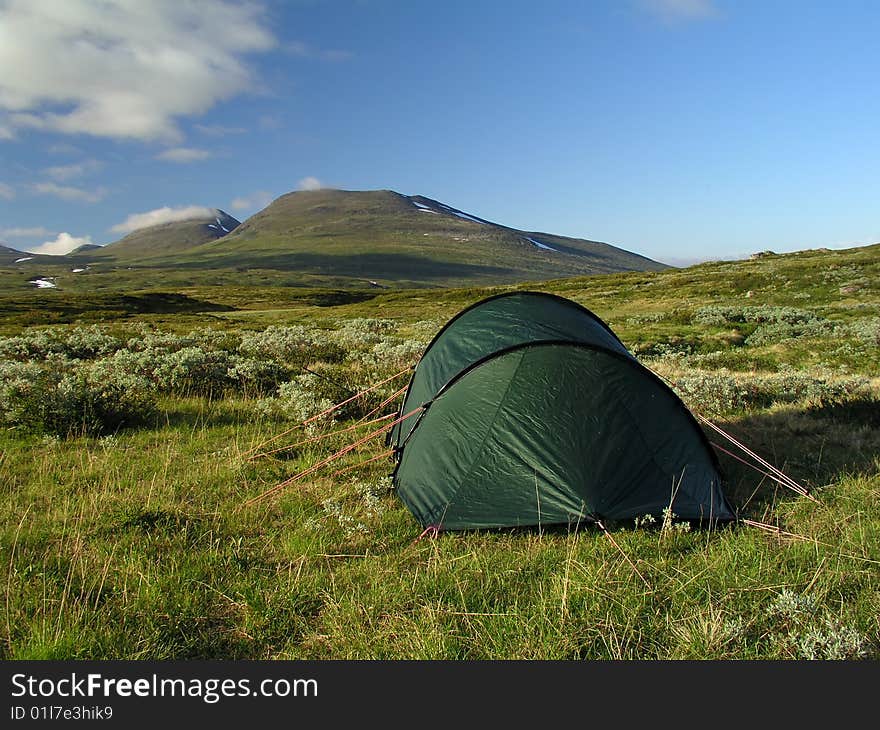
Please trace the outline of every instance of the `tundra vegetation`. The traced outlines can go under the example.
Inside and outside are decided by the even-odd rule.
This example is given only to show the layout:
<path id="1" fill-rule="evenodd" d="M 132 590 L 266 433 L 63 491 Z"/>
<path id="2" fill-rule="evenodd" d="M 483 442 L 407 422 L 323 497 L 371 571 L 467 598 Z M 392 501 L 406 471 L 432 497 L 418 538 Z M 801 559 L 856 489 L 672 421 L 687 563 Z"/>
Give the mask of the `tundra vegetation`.
<path id="1" fill-rule="evenodd" d="M 118 293 L 63 289 L 32 292 L 10 287 L 0 297 L 0 523 L 5 593 L 0 648 L 3 658 L 173 658 L 878 659 L 880 653 L 880 261 L 877 246 L 847 251 L 815 251 L 657 272 L 605 275 L 522 286 L 571 297 L 602 316 L 641 361 L 667 379 L 693 410 L 717 422 L 812 491 L 818 503 L 783 489 L 721 452 L 726 492 L 742 516 L 779 527 L 778 533 L 741 525 L 709 529 L 677 523 L 673 514 L 610 525 L 614 541 L 593 528 L 452 533 L 416 541 L 421 529 L 393 493 L 379 436 L 262 502 L 247 502 L 379 427 L 368 423 L 398 403 L 381 405 L 406 384 L 406 373 L 303 427 L 298 424 L 412 365 L 439 327 L 465 305 L 504 288 L 347 292 L 301 289 L 278 282 L 237 288 L 205 278 L 185 288 Z"/>

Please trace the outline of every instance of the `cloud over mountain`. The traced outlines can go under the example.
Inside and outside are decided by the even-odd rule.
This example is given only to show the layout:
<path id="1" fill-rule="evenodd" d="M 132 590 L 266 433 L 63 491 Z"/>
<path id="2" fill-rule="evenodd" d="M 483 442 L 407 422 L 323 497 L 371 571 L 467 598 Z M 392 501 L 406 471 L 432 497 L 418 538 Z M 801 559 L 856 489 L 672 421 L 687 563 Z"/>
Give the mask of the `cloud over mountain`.
<path id="1" fill-rule="evenodd" d="M 46 241 L 38 246 L 26 249 L 32 253 L 52 255 L 62 255 L 67 253 L 80 246 L 93 243 L 91 236 L 76 237 L 66 232 L 60 232 L 55 240 Z"/>
<path id="2" fill-rule="evenodd" d="M 299 180 L 297 188 L 299 190 L 313 191 L 322 189 L 324 186 L 322 182 L 317 178 L 313 176 L 309 176 Z"/>
<path id="3" fill-rule="evenodd" d="M 182 206 L 174 208 L 166 206 L 154 210 L 129 215 L 124 222 L 114 225 L 109 231 L 116 233 L 127 234 L 140 229 L 160 224 L 205 218 L 206 219 L 212 218 L 217 214 L 217 210 L 213 208 L 200 206 Z"/>

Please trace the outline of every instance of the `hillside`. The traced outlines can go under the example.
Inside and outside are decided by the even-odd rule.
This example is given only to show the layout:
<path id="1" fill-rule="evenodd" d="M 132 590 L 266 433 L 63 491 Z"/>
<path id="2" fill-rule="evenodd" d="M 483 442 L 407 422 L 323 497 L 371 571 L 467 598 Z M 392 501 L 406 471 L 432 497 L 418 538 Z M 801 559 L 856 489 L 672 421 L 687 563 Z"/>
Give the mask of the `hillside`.
<path id="1" fill-rule="evenodd" d="M 306 273 L 349 277 L 370 280 L 387 285 L 444 285 L 511 282 L 629 270 L 659 270 L 665 265 L 604 243 L 509 228 L 421 196 L 407 196 L 391 191 L 353 191 L 322 190 L 295 192 L 282 196 L 227 237 L 188 251 L 189 261 L 210 260 L 214 266 L 245 265 L 250 267 L 290 269 Z"/>
<path id="2" fill-rule="evenodd" d="M 141 265 L 156 258 L 165 259 L 226 235 L 241 223 L 221 210 L 217 210 L 212 216 L 151 226 L 135 230 L 119 240 L 102 247 L 90 246 L 82 246 L 69 253 L 68 257 L 74 260 L 112 262 L 129 265 Z"/>
<path id="3" fill-rule="evenodd" d="M 27 255 L 9 247 L 0 244 L 0 265 L 7 265 L 13 263 L 14 261 Z"/>
<path id="4" fill-rule="evenodd" d="M 139 230 L 98 252 L 90 251 L 86 258 L 131 266 L 145 266 L 182 271 L 250 270 L 291 272 L 307 285 L 416 287 L 497 284 L 632 270 L 661 270 L 664 264 L 604 243 L 505 227 L 422 196 L 407 196 L 391 191 L 353 191 L 322 190 L 294 192 L 284 195 L 226 235 L 219 237 L 203 223 L 176 223 Z"/>

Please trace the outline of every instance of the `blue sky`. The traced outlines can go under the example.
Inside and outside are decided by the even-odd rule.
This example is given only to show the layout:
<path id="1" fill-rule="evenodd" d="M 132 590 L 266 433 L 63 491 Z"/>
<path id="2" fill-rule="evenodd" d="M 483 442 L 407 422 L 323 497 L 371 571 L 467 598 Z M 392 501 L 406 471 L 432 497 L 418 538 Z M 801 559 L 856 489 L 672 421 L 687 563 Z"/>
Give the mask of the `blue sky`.
<path id="1" fill-rule="evenodd" d="M 764 249 L 781 251 L 880 243 L 880 101 L 876 41 L 880 27 L 880 2 L 847 0 L 836 3 L 733 0 L 484 1 L 320 0 L 249 2 L 142 0 L 0 0 L 0 240 L 18 249 L 60 253 L 82 242 L 108 243 L 140 225 L 193 214 L 201 207 L 222 208 L 243 221 L 280 194 L 303 188 L 382 189 L 424 195 L 512 227 L 602 240 L 668 262 L 738 257 Z"/>

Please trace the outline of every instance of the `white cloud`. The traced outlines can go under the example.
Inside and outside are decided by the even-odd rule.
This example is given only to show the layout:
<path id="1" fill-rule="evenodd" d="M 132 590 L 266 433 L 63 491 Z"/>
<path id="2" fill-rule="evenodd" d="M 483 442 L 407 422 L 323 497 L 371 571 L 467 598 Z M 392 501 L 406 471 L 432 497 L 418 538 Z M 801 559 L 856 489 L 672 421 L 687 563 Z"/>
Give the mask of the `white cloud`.
<path id="1" fill-rule="evenodd" d="M 667 21 L 698 20 L 717 16 L 719 11 L 712 0 L 641 0 L 643 5 L 649 10 Z"/>
<path id="2" fill-rule="evenodd" d="M 54 235 L 54 232 L 47 229 L 41 226 L 42 227 L 20 228 L 12 228 L 0 229 L 0 236 L 17 237 L 40 237 Z"/>
<path id="3" fill-rule="evenodd" d="M 144 140 L 178 141 L 182 138 L 177 119 L 203 113 L 219 102 L 255 87 L 259 82 L 245 61 L 245 54 L 270 50 L 276 45 L 258 2 L 221 0 L 152 0 L 146 3 L 141 0 L 8 0 L 0 3 L 0 110 L 8 112 L 2 126 L 10 135 L 16 127 L 28 127 L 64 133 Z"/>
<path id="4" fill-rule="evenodd" d="M 9 140 L 14 139 L 15 136 L 11 128 L 3 124 L 0 124 L 0 140 Z"/>
<path id="5" fill-rule="evenodd" d="M 0 199 L 10 200 L 14 199 L 15 195 L 15 191 L 10 185 L 0 182 Z"/>
<path id="6" fill-rule="evenodd" d="M 96 160 L 87 160 L 82 162 L 68 165 L 56 166 L 50 167 L 45 169 L 45 173 L 50 177 L 58 181 L 66 181 L 74 178 L 83 176 L 99 168 L 101 164 Z"/>
<path id="7" fill-rule="evenodd" d="M 153 210 L 129 215 L 125 221 L 113 226 L 110 232 L 126 234 L 147 227 L 172 222 L 176 222 L 188 220 L 214 218 L 217 214 L 217 209 L 200 206 L 184 206 L 173 208 L 167 206 Z"/>
<path id="8" fill-rule="evenodd" d="M 87 190 L 71 186 L 59 185 L 53 182 L 45 182 L 41 183 L 36 183 L 30 186 L 33 191 L 40 194 L 51 195 L 67 201 L 74 201 L 90 203 L 96 203 L 102 200 L 106 195 L 108 191 L 104 188 L 98 188 L 94 190 Z"/>
<path id="9" fill-rule="evenodd" d="M 324 187 L 320 180 L 317 177 L 309 176 L 301 179 L 298 183 L 298 189 L 301 190 L 312 190 L 310 191 L 318 190 Z"/>
<path id="10" fill-rule="evenodd" d="M 63 255 L 82 245 L 93 243 L 91 236 L 75 237 L 65 231 L 58 234 L 55 240 L 46 241 L 38 246 L 27 249 L 28 252 L 32 253 L 54 255 Z"/>
<path id="11" fill-rule="evenodd" d="M 211 157 L 211 153 L 207 150 L 195 148 L 179 147 L 168 149 L 155 156 L 159 160 L 180 163 L 188 163 L 206 159 Z"/>
<path id="12" fill-rule="evenodd" d="M 238 211 L 247 210 L 257 210 L 265 207 L 274 200 L 275 196 L 271 193 L 267 191 L 256 191 L 248 195 L 234 198 L 231 202 L 230 207 L 234 210 Z"/>

